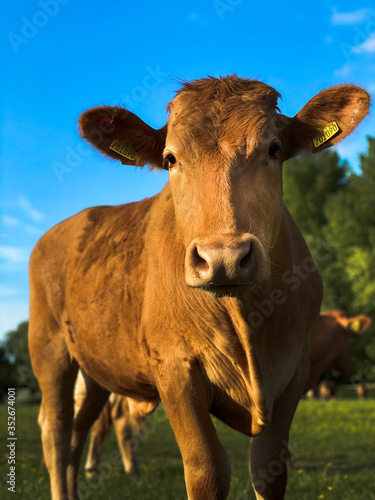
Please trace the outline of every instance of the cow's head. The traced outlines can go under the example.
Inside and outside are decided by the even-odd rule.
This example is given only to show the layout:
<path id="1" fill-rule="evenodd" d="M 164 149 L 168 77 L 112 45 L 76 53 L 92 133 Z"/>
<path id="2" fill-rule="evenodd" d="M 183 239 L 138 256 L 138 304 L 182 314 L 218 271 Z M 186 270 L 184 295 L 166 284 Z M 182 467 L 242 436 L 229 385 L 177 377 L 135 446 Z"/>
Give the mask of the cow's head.
<path id="1" fill-rule="evenodd" d="M 353 317 L 347 317 L 345 312 L 341 310 L 335 310 L 324 313 L 323 315 L 330 318 L 331 322 L 331 328 L 329 333 L 332 337 L 332 345 L 335 350 L 335 356 L 333 360 L 332 365 L 341 375 L 348 375 L 354 372 L 356 368 L 351 358 L 350 349 L 350 339 L 352 334 L 360 334 L 367 330 L 372 325 L 372 319 L 368 316 L 364 315 L 360 315 Z"/>
<path id="2" fill-rule="evenodd" d="M 308 102 L 295 117 L 289 118 L 280 114 L 277 107 L 278 94 L 273 88 L 258 81 L 229 76 L 224 78 L 208 78 L 184 84 L 168 107 L 169 117 L 167 126 L 155 131 L 135 115 L 122 108 L 103 106 L 86 111 L 80 118 L 81 135 L 104 153 L 125 164 L 142 166 L 148 164 L 153 168 L 168 169 L 178 231 L 186 250 L 185 277 L 187 285 L 208 290 L 215 295 L 231 295 L 258 284 L 269 278 L 272 252 L 278 237 L 282 212 L 282 162 L 304 150 L 315 152 L 325 149 L 346 137 L 368 113 L 369 95 L 363 90 L 352 85 L 344 85 L 324 90 Z"/>

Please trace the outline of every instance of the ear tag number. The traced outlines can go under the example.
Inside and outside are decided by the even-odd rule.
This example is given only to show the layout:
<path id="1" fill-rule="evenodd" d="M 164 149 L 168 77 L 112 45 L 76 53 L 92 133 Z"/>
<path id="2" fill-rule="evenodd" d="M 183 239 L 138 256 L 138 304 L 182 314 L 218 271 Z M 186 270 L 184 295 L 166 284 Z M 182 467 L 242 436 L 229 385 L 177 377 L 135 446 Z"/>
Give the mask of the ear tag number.
<path id="1" fill-rule="evenodd" d="M 320 146 L 324 143 L 330 139 L 339 132 L 339 128 L 336 122 L 331 122 L 322 130 L 322 134 L 312 139 L 315 147 L 316 148 Z"/>
<path id="2" fill-rule="evenodd" d="M 113 140 L 110 146 L 110 149 L 122 156 L 132 161 L 136 161 L 136 155 L 134 151 L 132 151 L 128 144 L 126 144 L 115 139 L 116 140 Z"/>
<path id="3" fill-rule="evenodd" d="M 352 321 L 350 325 L 350 329 L 355 332 L 359 332 L 361 328 L 361 323 L 359 319 Z"/>

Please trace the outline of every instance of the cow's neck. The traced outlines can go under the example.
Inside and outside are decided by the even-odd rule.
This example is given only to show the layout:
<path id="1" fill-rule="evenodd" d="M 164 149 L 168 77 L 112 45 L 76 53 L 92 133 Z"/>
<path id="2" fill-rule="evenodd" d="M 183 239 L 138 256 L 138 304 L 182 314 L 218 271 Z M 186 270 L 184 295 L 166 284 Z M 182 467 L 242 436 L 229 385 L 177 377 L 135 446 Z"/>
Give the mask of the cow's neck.
<path id="1" fill-rule="evenodd" d="M 294 223 L 283 220 L 290 217 L 289 213 L 284 213 L 277 240 L 271 254 L 272 268 L 270 280 L 243 298 L 225 297 L 216 299 L 209 296 L 202 290 L 191 289 L 185 285 L 184 268 L 185 248 L 178 236 L 173 213 L 173 202 L 168 187 L 161 195 L 160 199 L 165 201 L 152 224 L 156 234 L 155 247 L 159 256 L 154 261 L 163 260 L 163 266 L 160 266 L 160 279 L 156 284 L 159 288 L 163 279 L 174 284 L 168 291 L 174 295 L 164 298 L 174 304 L 174 319 L 180 318 L 180 323 L 188 322 L 187 331 L 193 331 L 199 342 L 201 355 L 208 374 L 212 381 L 220 386 L 240 404 L 248 408 L 253 416 L 254 425 L 262 425 L 269 420 L 272 409 L 268 402 L 284 388 L 279 387 L 281 379 L 289 381 L 297 367 L 293 365 L 293 359 L 297 360 L 301 357 L 294 352 L 293 343 L 301 350 L 301 342 L 284 342 L 283 339 L 293 340 L 293 333 L 301 313 L 299 305 L 305 298 L 305 289 L 311 287 L 309 280 L 303 283 L 297 293 L 292 292 L 282 280 L 282 274 L 292 268 L 294 262 L 298 262 L 309 254 L 305 243 Z M 288 307 L 279 306 L 281 314 L 266 313 L 259 316 L 259 304 L 267 304 L 271 302 L 272 292 L 278 288 L 285 295 Z M 300 324 L 301 335 L 307 336 L 304 317 Z M 281 370 L 289 372 L 282 377 L 274 376 Z M 216 373 L 221 373 L 223 381 L 214 379 Z M 174 255 L 166 261 L 165 255 Z M 288 329 L 291 335 L 282 335 Z M 186 318 L 186 308 L 190 312 Z M 262 358 L 262 367 L 258 362 Z M 291 302 L 297 306 L 290 307 Z M 318 315 L 319 305 L 316 311 Z"/>

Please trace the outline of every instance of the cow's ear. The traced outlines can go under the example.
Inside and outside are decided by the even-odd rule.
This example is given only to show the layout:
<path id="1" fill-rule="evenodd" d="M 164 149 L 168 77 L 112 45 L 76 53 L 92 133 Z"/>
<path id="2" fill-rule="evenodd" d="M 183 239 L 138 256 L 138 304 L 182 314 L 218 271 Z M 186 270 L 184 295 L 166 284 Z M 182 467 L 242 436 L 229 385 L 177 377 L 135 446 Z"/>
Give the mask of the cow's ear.
<path id="1" fill-rule="evenodd" d="M 152 168 L 162 168 L 163 162 L 162 155 L 165 144 L 167 125 L 157 131 L 150 127 L 137 116 L 124 108 L 111 106 L 94 107 L 86 111 L 80 116 L 79 123 L 81 135 L 103 153 L 115 159 L 119 160 L 122 164 L 141 166 L 147 164 Z"/>
<path id="2" fill-rule="evenodd" d="M 340 85 L 323 90 L 309 101 L 295 117 L 291 118 L 285 131 L 286 135 L 285 141 L 288 149 L 288 157 L 294 156 L 302 151 L 318 152 L 339 142 L 349 135 L 369 112 L 370 100 L 369 94 L 361 88 L 353 85 Z"/>
<path id="3" fill-rule="evenodd" d="M 348 319 L 348 328 L 352 331 L 350 332 L 359 334 L 365 331 L 369 328 L 372 323 L 372 319 L 369 317 L 364 315 L 360 315 L 355 317 Z"/>

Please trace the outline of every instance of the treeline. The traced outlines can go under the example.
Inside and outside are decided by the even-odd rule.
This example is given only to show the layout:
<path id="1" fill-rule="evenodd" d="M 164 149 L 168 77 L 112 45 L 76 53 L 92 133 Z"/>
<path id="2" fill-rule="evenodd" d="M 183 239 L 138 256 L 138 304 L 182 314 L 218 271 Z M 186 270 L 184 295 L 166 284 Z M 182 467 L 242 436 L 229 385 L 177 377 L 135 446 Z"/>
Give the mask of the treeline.
<path id="1" fill-rule="evenodd" d="M 6 394 L 9 387 L 27 387 L 34 392 L 38 390 L 38 383 L 31 367 L 31 362 L 28 347 L 28 321 L 24 321 L 18 325 L 16 329 L 7 333 L 4 340 L 0 346 L 0 400 Z"/>
<path id="2" fill-rule="evenodd" d="M 324 297 L 322 310 L 344 309 L 348 315 L 367 314 L 375 320 L 375 138 L 368 137 L 368 151 L 360 156 L 360 172 L 354 173 L 348 164 L 341 161 L 337 153 L 328 150 L 319 154 L 292 159 L 284 164 L 284 201 L 305 237 L 314 257 L 324 282 Z M 0 396 L 11 386 L 37 388 L 37 382 L 32 372 L 27 345 L 27 335 L 28 323 L 23 321 L 14 331 L 8 333 L 0 348 Z M 361 336 L 352 336 L 352 356 L 357 368 L 356 379 L 375 382 L 375 325 Z M 330 378 L 336 375 L 331 373 Z"/>
<path id="3" fill-rule="evenodd" d="M 324 291 L 322 310 L 344 309 L 350 317 L 360 314 L 367 314 L 375 320 L 375 138 L 368 136 L 368 151 L 360 156 L 360 172 L 354 173 L 346 162 L 341 162 L 337 153 L 327 150 L 319 154 L 292 159 L 284 164 L 284 201 L 302 232 L 311 250 L 323 279 Z M 375 382 L 375 329 L 373 325 L 367 332 L 359 336 L 353 336 L 351 348 L 353 360 L 357 366 L 357 378 Z"/>

